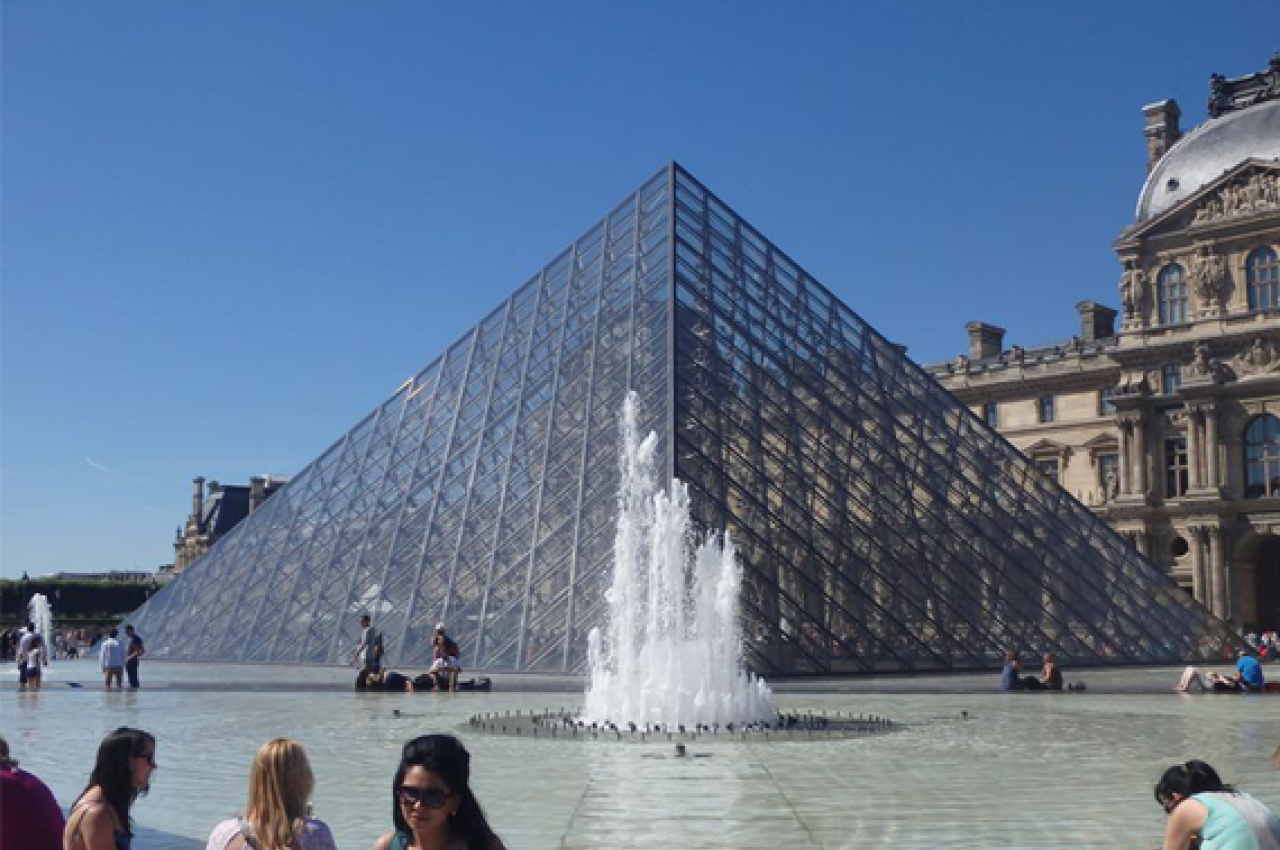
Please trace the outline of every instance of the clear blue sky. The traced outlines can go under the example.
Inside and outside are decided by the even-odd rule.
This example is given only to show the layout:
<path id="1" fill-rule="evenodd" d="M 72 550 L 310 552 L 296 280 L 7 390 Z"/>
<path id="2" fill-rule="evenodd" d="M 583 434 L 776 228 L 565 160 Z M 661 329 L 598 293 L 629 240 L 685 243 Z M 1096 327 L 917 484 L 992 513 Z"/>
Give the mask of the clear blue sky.
<path id="1" fill-rule="evenodd" d="M 964 321 L 978 317 L 1010 328 L 1008 343 L 1033 344 L 1071 336 L 1080 298 L 1116 304 L 1117 265 L 1108 245 L 1130 218 L 1144 172 L 1141 105 L 1176 96 L 1188 127 L 1202 121 L 1210 71 L 1239 75 L 1260 69 L 1280 44 L 1280 9 L 1272 2 L 879 3 L 647 2 L 505 3 L 377 2 L 9 0 L 3 12 L 3 274 L 0 379 L 0 575 L 138 568 L 171 562 L 173 529 L 185 519 L 193 475 L 240 483 L 257 473 L 293 474 L 668 159 L 677 159 L 881 330 L 921 360 L 949 359 L 965 347 Z"/>

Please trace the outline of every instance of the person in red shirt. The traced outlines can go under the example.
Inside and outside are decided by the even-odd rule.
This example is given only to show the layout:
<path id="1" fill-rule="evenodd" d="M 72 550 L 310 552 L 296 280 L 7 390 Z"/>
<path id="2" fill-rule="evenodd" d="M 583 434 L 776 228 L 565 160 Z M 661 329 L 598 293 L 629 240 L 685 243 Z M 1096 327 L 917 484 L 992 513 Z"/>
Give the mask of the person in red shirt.
<path id="1" fill-rule="evenodd" d="M 61 850 L 64 819 L 56 800 L 49 788 L 35 776 L 18 768 L 18 763 L 11 758 L 7 742 L 0 737 L 0 797 L 3 801 L 0 811 L 0 850 Z"/>

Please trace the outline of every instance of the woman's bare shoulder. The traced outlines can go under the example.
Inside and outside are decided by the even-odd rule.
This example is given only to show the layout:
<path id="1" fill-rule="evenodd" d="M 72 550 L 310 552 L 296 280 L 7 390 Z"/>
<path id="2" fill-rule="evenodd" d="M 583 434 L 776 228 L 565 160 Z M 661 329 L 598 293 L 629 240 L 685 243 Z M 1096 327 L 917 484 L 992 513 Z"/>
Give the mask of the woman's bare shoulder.
<path id="1" fill-rule="evenodd" d="M 392 832 L 388 832 L 381 836 L 375 843 L 372 850 L 387 850 L 395 834 L 393 830 Z"/>

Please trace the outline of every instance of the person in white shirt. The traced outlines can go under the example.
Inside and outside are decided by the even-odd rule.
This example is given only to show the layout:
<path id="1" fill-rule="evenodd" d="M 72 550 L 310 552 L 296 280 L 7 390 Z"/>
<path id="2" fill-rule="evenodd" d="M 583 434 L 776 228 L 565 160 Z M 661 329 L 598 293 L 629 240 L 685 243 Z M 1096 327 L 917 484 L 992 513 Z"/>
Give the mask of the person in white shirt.
<path id="1" fill-rule="evenodd" d="M 25 687 L 27 680 L 27 659 L 31 643 L 36 633 L 34 623 L 28 623 L 24 629 L 19 632 L 17 655 L 19 674 L 19 687 Z"/>
<path id="2" fill-rule="evenodd" d="M 38 633 L 34 633 L 29 636 L 30 640 L 23 645 L 27 646 L 26 659 L 26 683 L 23 687 L 34 690 L 39 690 L 42 682 L 42 668 L 47 667 L 49 663 L 48 653 L 42 636 Z"/>
<path id="3" fill-rule="evenodd" d="M 117 638 L 118 630 L 112 627 L 108 637 L 102 643 L 100 650 L 100 656 L 101 668 L 105 675 L 105 685 L 107 689 L 111 689 L 113 678 L 117 689 L 123 689 L 123 672 L 125 660 L 124 648 Z"/>

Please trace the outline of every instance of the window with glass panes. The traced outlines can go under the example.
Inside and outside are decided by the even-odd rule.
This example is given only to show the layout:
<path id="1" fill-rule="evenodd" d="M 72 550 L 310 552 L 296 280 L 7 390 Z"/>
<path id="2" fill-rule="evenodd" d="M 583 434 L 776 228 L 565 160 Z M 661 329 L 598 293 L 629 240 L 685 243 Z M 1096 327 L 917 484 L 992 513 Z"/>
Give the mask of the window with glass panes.
<path id="1" fill-rule="evenodd" d="M 1037 402 L 1038 421 L 1042 423 L 1049 423 L 1055 421 L 1055 400 L 1052 395 L 1040 396 Z"/>
<path id="2" fill-rule="evenodd" d="M 1060 462 L 1058 458 L 1044 458 L 1035 461 L 1037 469 L 1047 478 L 1055 483 L 1060 483 Z"/>
<path id="3" fill-rule="evenodd" d="M 1161 270 L 1157 278 L 1157 299 L 1159 325 L 1167 325 L 1186 323 L 1188 315 L 1187 292 L 1185 273 L 1181 265 L 1174 263 L 1166 266 Z"/>
<path id="4" fill-rule="evenodd" d="M 1249 309 L 1254 310 L 1272 309 L 1280 306 L 1280 261 L 1275 250 L 1264 246 L 1251 252 L 1246 261 L 1246 275 Z"/>
<path id="5" fill-rule="evenodd" d="M 1163 365 L 1161 373 L 1161 393 L 1167 395 L 1171 395 L 1177 392 L 1181 385 L 1181 368 L 1179 364 L 1174 363 Z"/>
<path id="6" fill-rule="evenodd" d="M 1245 498 L 1260 498 L 1280 496 L 1280 419 L 1270 414 L 1264 414 L 1253 419 L 1246 430 L 1244 442 L 1245 462 Z"/>
<path id="7" fill-rule="evenodd" d="M 1098 482 L 1105 493 L 1110 481 L 1114 478 L 1118 485 L 1119 477 L 1119 458 L 1117 453 L 1106 453 L 1097 456 Z"/>
<path id="8" fill-rule="evenodd" d="M 991 428 L 999 428 L 999 410 L 997 402 L 992 401 L 985 404 L 983 410 L 984 419 Z"/>
<path id="9" fill-rule="evenodd" d="M 1188 460 L 1187 445 L 1185 437 L 1166 438 L 1165 445 L 1165 498 L 1177 498 L 1186 494 L 1189 485 L 1188 478 Z"/>
<path id="10" fill-rule="evenodd" d="M 1113 385 L 1109 387 L 1104 387 L 1099 393 L 1099 401 L 1098 410 L 1100 416 L 1110 416 L 1115 414 L 1116 410 L 1114 400 L 1116 389 Z"/>

